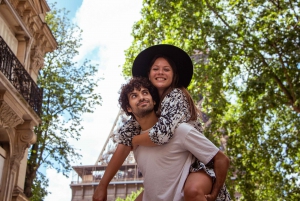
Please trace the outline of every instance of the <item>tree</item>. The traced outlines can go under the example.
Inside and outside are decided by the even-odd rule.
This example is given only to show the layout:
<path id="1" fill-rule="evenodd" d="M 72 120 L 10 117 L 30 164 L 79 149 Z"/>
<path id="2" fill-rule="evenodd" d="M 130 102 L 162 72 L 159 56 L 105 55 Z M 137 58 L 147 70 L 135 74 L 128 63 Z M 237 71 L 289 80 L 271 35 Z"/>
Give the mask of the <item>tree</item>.
<path id="1" fill-rule="evenodd" d="M 196 99 L 199 93 L 205 98 L 202 108 L 210 117 L 213 123 L 205 132 L 215 142 L 222 135 L 229 135 L 227 153 L 230 157 L 232 168 L 230 176 L 236 177 L 235 181 L 226 183 L 232 193 L 237 191 L 242 194 L 241 200 L 299 200 L 300 196 L 299 183 L 300 145 L 299 141 L 300 131 L 300 50 L 299 1 L 223 0 L 184 0 L 166 1 L 144 0 L 144 5 L 142 9 L 142 19 L 135 23 L 132 34 L 135 40 L 126 52 L 126 60 L 123 71 L 126 76 L 131 75 L 131 64 L 138 52 L 152 45 L 162 43 L 173 44 L 182 48 L 190 54 L 195 63 L 194 74 L 189 90 Z"/>
<path id="2" fill-rule="evenodd" d="M 80 158 L 80 154 L 76 148 L 72 146 L 70 140 L 79 140 L 81 131 L 84 129 L 81 123 L 83 113 L 92 113 L 95 106 L 101 104 L 101 98 L 99 94 L 95 92 L 99 79 L 95 77 L 97 70 L 97 65 L 92 65 L 90 61 L 86 60 L 80 64 L 73 61 L 73 59 L 78 53 L 78 49 L 81 45 L 81 32 L 80 28 L 71 23 L 67 16 L 68 12 L 64 9 L 56 9 L 54 4 L 51 12 L 47 14 L 46 21 L 58 43 L 58 47 L 54 52 L 45 54 L 45 66 L 40 72 L 38 80 L 38 85 L 43 88 L 43 101 L 41 117 L 42 123 L 34 129 L 37 136 L 37 142 L 29 148 L 29 152 L 24 193 L 32 200 L 41 200 L 49 193 L 46 188 L 48 185 L 48 180 L 40 169 L 42 167 L 55 169 L 67 177 L 71 169 L 71 163 Z"/>

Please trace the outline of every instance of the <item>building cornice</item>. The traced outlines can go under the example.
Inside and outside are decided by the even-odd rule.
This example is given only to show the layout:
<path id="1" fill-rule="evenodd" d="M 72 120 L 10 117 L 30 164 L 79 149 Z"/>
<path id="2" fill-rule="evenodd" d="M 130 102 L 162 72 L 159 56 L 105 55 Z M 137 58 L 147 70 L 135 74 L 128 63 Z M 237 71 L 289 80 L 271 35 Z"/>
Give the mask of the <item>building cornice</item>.
<path id="1" fill-rule="evenodd" d="M 6 4 L 10 10 L 16 18 L 20 26 L 17 30 L 18 34 L 25 34 L 29 38 L 34 37 L 35 41 L 39 41 L 39 44 L 43 44 L 43 49 L 44 53 L 52 51 L 57 48 L 57 43 L 47 24 L 45 22 L 45 18 L 46 14 L 50 9 L 48 5 L 45 0 L 37 1 L 34 4 L 32 1 L 16 0 L 3 0 Z"/>

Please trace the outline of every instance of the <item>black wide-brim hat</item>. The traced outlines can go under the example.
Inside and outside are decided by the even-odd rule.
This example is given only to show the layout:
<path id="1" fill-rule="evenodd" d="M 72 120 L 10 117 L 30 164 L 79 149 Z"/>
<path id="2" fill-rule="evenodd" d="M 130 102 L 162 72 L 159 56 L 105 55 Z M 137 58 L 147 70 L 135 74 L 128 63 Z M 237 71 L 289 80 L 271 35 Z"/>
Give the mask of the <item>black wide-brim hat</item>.
<path id="1" fill-rule="evenodd" d="M 158 55 L 162 55 L 167 57 L 169 58 L 175 63 L 178 76 L 178 87 L 184 86 L 186 89 L 189 84 L 192 78 L 193 72 L 193 64 L 191 59 L 189 55 L 183 50 L 175 46 L 166 44 L 161 44 L 159 45 L 155 45 L 148 48 L 140 52 L 139 55 L 135 58 L 132 69 L 132 73 L 133 77 L 148 77 L 148 73 L 150 69 L 150 64 L 154 58 L 154 57 Z"/>

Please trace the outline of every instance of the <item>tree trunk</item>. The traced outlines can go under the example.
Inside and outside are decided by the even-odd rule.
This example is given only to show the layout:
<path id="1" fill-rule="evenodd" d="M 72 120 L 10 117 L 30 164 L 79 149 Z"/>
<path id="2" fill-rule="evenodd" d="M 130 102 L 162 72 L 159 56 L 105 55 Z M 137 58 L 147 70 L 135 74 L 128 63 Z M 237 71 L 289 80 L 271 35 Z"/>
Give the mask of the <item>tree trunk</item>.
<path id="1" fill-rule="evenodd" d="M 26 173 L 25 183 L 24 188 L 24 193 L 28 198 L 32 197 L 32 190 L 33 182 L 37 174 L 36 173 L 38 164 L 37 163 L 37 154 L 38 144 L 33 144 L 35 145 L 32 145 L 31 153 L 28 159 Z"/>
<path id="2" fill-rule="evenodd" d="M 29 171 L 29 167 L 27 167 L 26 176 L 25 184 L 24 189 L 24 193 L 28 198 L 32 197 L 33 193 L 32 195 L 32 190 L 33 182 L 36 176 L 36 171 L 32 170 L 30 170 Z M 34 169 L 32 168 L 30 168 L 30 169 Z"/>

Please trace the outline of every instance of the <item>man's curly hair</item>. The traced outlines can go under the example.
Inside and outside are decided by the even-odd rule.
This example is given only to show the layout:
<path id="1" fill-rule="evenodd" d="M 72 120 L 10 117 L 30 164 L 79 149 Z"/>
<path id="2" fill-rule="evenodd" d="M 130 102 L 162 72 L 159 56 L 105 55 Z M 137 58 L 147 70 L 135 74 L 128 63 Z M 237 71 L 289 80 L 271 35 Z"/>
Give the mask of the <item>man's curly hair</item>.
<path id="1" fill-rule="evenodd" d="M 156 103 L 154 106 L 154 109 L 155 113 L 158 109 L 159 103 L 159 97 L 157 89 L 156 89 L 148 79 L 149 78 L 141 77 L 132 77 L 127 84 L 122 85 L 120 95 L 118 100 L 120 105 L 123 110 L 129 117 L 130 114 L 133 118 L 134 117 L 132 113 L 127 111 L 127 108 L 130 107 L 129 103 L 128 94 L 136 89 L 140 91 L 141 87 L 148 89 L 150 94 L 152 97 L 153 101 L 157 102 Z"/>

